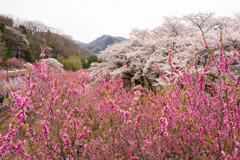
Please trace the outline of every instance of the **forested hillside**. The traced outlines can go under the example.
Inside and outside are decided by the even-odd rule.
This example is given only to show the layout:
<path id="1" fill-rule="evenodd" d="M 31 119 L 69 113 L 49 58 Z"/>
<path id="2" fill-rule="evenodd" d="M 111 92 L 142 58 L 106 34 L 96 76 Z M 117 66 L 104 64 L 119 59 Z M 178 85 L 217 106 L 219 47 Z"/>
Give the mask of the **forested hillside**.
<path id="1" fill-rule="evenodd" d="M 58 60 L 62 60 L 61 63 L 64 63 L 64 69 L 72 69 L 71 66 L 74 63 L 70 60 L 75 60 L 79 61 L 77 69 L 83 68 L 87 60 L 90 56 L 95 54 L 93 52 L 85 48 L 82 48 L 74 42 L 71 36 L 66 35 L 60 30 L 48 27 L 44 24 L 40 22 L 36 21 L 32 22 L 33 21 L 20 20 L 19 18 L 15 19 L 1 15 L 0 16 L 0 58 L 2 58 L 2 66 L 6 66 L 6 60 L 10 58 L 15 57 L 19 58 L 19 52 L 21 61 L 28 62 L 34 62 L 40 60 L 41 47 L 45 49 L 46 58 L 58 58 Z"/>

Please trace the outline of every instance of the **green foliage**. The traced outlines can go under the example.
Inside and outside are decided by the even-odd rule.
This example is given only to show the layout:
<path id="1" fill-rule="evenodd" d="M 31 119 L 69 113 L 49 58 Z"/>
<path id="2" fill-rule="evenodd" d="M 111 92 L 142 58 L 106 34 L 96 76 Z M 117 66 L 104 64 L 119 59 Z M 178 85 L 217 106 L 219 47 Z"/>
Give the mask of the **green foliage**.
<path id="1" fill-rule="evenodd" d="M 24 59 L 28 62 L 35 62 L 36 58 L 36 56 L 34 54 L 34 46 L 32 42 L 31 37 L 30 37 L 26 28 L 24 25 L 19 25 L 19 29 L 20 28 L 22 33 L 26 35 L 27 35 L 27 39 L 29 42 L 29 46 L 25 52 L 25 56 Z"/>
<path id="2" fill-rule="evenodd" d="M 26 27 L 23 25 L 19 25 L 19 28 L 22 29 L 22 33 L 27 35 L 28 33 Z"/>
<path id="3" fill-rule="evenodd" d="M 7 47 L 3 44 L 3 48 L 1 52 L 2 56 L 3 56 L 2 61 L 3 61 L 1 65 L 1 66 L 5 67 L 3 66 L 8 66 L 6 64 L 7 60 L 11 58 L 16 57 L 16 54 L 12 52 L 9 52 Z"/>
<path id="4" fill-rule="evenodd" d="M 80 57 L 74 55 L 70 56 L 66 59 L 63 58 L 63 56 L 59 55 L 58 54 L 57 59 L 60 63 L 64 65 L 64 69 L 67 70 L 77 71 L 81 69 L 82 68 L 83 68 L 82 64 L 81 59 Z"/>
<path id="5" fill-rule="evenodd" d="M 5 24 L 1 22 L 0 23 L 0 28 L 1 32 L 4 32 L 5 26 Z"/>
<path id="6" fill-rule="evenodd" d="M 100 63 L 103 61 L 100 59 L 98 59 L 97 55 L 94 55 L 90 56 L 86 65 L 86 68 L 90 68 L 90 64 L 94 62 Z"/>
<path id="7" fill-rule="evenodd" d="M 34 48 L 31 44 L 31 47 L 30 45 L 26 52 L 25 56 L 25 60 L 28 62 L 32 62 L 30 63 L 35 62 L 36 58 L 34 54 Z"/>
<path id="8" fill-rule="evenodd" d="M 81 60 L 83 68 L 87 68 L 87 60 L 83 58 L 81 58 Z"/>

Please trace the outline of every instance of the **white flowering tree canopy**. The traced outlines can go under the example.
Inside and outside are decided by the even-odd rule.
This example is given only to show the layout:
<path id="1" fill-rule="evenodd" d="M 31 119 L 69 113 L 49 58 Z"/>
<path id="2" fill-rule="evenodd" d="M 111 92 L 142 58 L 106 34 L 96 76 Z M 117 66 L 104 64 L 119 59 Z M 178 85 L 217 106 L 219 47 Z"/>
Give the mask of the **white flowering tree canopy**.
<path id="1" fill-rule="evenodd" d="M 44 60 L 46 64 L 52 67 L 57 69 L 58 68 L 63 68 L 63 65 L 59 62 L 57 62 L 59 61 L 53 58 L 49 58 L 47 59 L 43 59 L 43 62 Z"/>
<path id="2" fill-rule="evenodd" d="M 209 53 L 207 50 L 203 40 L 203 36 L 205 37 L 207 45 L 210 47 L 211 51 L 217 54 L 221 45 L 219 41 L 220 39 L 221 30 L 222 30 L 223 40 L 227 55 L 232 56 L 232 48 L 240 47 L 240 14 L 235 14 L 235 17 L 215 17 L 213 13 L 200 13 L 196 14 L 191 14 L 180 17 L 164 17 L 165 20 L 162 25 L 151 30 L 146 29 L 142 30 L 134 28 L 130 34 L 129 40 L 109 46 L 106 50 L 101 52 L 99 56 L 103 61 L 103 63 L 93 63 L 90 68 L 92 77 L 97 81 L 100 77 L 100 70 L 104 74 L 115 76 L 117 76 L 123 73 L 123 78 L 130 78 L 133 82 L 144 85 L 157 86 L 164 84 L 164 80 L 160 78 L 155 64 L 157 64 L 162 74 L 169 78 L 171 72 L 171 68 L 168 64 L 168 51 L 172 52 L 174 56 L 172 63 L 173 67 L 179 71 L 183 70 L 186 65 L 190 63 L 195 55 L 197 55 L 196 46 L 201 53 L 203 58 L 199 59 L 199 63 L 198 63 L 200 71 L 205 65 Z M 239 73 L 240 68 L 239 64 L 234 64 Z"/>
<path id="3" fill-rule="evenodd" d="M 24 67 L 27 68 L 32 68 L 33 70 L 34 66 L 30 63 L 28 62 L 24 64 Z"/>
<path id="4" fill-rule="evenodd" d="M 11 27 L 7 26 L 5 26 L 5 31 L 6 29 L 5 33 L 6 32 L 9 34 L 13 35 L 13 37 L 19 37 L 22 41 L 23 42 L 28 46 L 29 46 L 29 41 L 27 40 L 27 36 L 26 35 L 21 33 L 17 30 Z"/>

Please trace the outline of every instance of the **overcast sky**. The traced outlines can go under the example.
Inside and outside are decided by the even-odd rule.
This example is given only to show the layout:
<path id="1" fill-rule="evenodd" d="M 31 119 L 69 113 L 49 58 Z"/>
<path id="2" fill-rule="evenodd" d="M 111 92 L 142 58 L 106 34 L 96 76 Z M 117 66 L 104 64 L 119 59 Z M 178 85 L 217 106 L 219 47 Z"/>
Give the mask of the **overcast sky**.
<path id="1" fill-rule="evenodd" d="M 199 1 L 193 0 L 0 0 L 0 14 L 4 14 L 6 15 L 10 14 L 16 17 L 33 21 L 42 21 L 46 26 L 60 29 L 66 34 L 72 36 L 74 40 L 78 40 L 87 43 L 105 34 L 116 36 L 121 36 L 127 38 L 133 28 L 138 28 L 143 29 L 147 28 L 151 29 L 160 25 L 163 21 L 162 16 L 181 16 L 186 14 L 202 12 L 216 12 L 216 16 L 234 16 L 233 13 L 240 12 L 240 0 L 197 0 Z"/>

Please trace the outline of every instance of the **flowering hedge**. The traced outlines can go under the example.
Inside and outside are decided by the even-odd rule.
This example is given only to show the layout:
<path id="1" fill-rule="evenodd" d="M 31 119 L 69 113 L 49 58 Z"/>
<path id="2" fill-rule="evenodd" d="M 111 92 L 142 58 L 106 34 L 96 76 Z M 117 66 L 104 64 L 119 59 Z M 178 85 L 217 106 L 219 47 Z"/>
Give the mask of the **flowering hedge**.
<path id="1" fill-rule="evenodd" d="M 168 61 L 172 71 L 180 75 L 176 78 L 175 74 L 168 78 L 160 74 L 167 84 L 161 89 L 154 93 L 139 86 L 135 86 L 131 88 L 123 88 L 122 78 L 113 78 L 102 75 L 102 80 L 91 88 L 87 88 L 85 80 L 86 73 L 77 75 L 67 76 L 63 73 L 53 68 L 46 66 L 45 61 L 40 62 L 40 68 L 30 69 L 24 78 L 24 88 L 19 88 L 11 91 L 12 99 L 9 105 L 12 111 L 12 121 L 7 129 L 0 137 L 0 153 L 2 157 L 29 159 L 189 159 L 193 158 L 200 159 L 239 159 L 240 155 L 240 110 L 239 106 L 240 98 L 240 76 L 236 77 L 229 72 L 231 61 L 225 55 L 222 44 L 219 55 L 218 61 L 213 51 L 208 58 L 213 64 L 206 65 L 204 72 L 213 69 L 217 70 L 219 78 L 213 81 L 205 75 L 198 72 L 197 63 L 198 59 L 193 59 L 192 63 L 181 71 L 176 70 L 171 63 L 174 56 L 170 51 Z M 239 61 L 240 52 L 235 51 L 232 58 Z M 176 83 L 171 80 L 178 79 Z"/>

